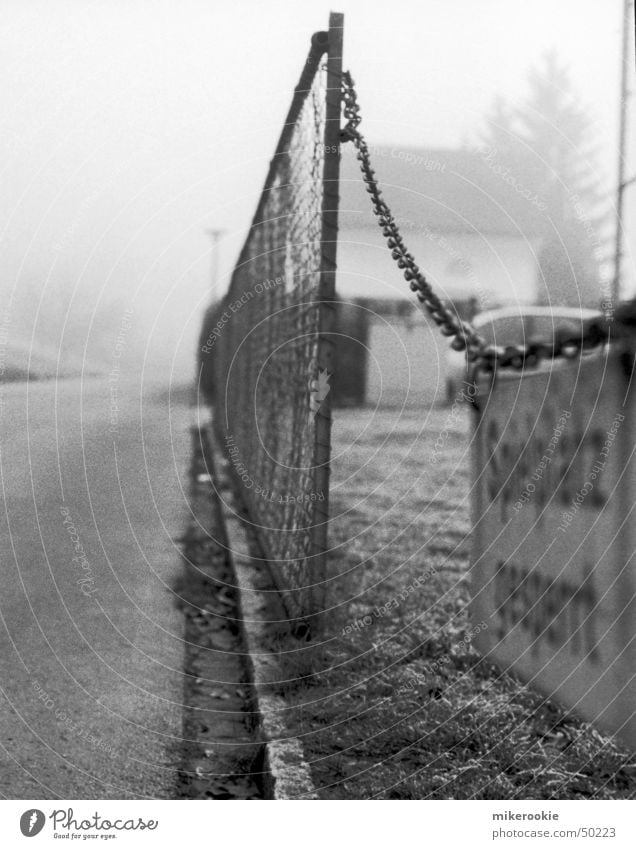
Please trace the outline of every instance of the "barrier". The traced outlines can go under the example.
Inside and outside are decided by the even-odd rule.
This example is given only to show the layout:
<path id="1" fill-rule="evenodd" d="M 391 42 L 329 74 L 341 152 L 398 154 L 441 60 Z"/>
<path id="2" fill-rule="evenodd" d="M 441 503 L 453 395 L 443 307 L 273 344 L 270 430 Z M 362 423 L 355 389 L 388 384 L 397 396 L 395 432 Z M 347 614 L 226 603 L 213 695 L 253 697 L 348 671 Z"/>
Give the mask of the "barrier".
<path id="1" fill-rule="evenodd" d="M 538 370 L 527 372 L 500 371 L 493 386 L 480 384 L 476 399 L 473 449 L 473 544 L 471 613 L 474 621 L 484 621 L 490 626 L 475 637 L 475 647 L 503 670 L 512 672 L 534 688 L 633 747 L 636 743 L 636 568 L 634 423 L 634 340 L 615 342 L 591 355 L 544 363 Z"/>
<path id="2" fill-rule="evenodd" d="M 342 15 L 331 14 L 329 31 L 315 34 L 280 137 L 254 217 L 224 300 L 209 311 L 201 338 L 201 385 L 214 400 L 216 434 L 227 455 L 239 493 L 292 620 L 317 620 L 323 606 L 328 513 L 330 438 L 330 390 L 334 367 L 333 344 L 341 95 Z"/>

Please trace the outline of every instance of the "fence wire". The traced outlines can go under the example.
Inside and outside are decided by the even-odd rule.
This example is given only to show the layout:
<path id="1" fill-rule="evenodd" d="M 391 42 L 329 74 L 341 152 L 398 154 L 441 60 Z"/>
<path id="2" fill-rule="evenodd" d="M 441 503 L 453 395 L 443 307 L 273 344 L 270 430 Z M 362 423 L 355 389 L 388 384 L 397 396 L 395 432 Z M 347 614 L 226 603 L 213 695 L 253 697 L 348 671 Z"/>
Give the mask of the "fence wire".
<path id="1" fill-rule="evenodd" d="M 216 435 L 226 452 L 236 485 L 291 618 L 315 622 L 324 605 L 329 482 L 330 393 L 333 370 L 332 338 L 337 214 L 338 153 L 340 120 L 341 22 L 333 14 L 329 32 L 315 34 L 250 230 L 224 300 L 209 314 L 203 346 L 213 361 Z"/>

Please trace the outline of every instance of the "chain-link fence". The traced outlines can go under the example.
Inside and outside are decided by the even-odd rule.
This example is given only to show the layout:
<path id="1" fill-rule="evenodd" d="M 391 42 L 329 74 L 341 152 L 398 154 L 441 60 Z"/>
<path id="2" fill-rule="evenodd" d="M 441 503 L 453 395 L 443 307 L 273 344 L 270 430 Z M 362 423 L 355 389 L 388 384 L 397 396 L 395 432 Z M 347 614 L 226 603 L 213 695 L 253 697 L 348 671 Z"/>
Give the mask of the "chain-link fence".
<path id="1" fill-rule="evenodd" d="M 292 619 L 315 622 L 323 606 L 329 493 L 330 393 L 333 370 L 333 323 L 340 128 L 342 15 L 331 15 L 329 31 L 315 34 L 277 147 L 255 215 L 224 300 L 208 313 L 202 341 L 204 372 L 213 375 L 216 432 L 228 458 L 239 493 Z"/>

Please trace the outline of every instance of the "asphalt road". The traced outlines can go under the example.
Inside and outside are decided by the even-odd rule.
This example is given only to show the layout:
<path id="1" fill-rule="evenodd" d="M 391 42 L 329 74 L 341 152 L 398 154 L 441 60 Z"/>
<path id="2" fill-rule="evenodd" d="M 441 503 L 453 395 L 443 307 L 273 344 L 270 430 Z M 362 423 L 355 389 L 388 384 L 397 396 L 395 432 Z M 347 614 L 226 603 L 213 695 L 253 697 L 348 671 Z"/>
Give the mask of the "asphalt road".
<path id="1" fill-rule="evenodd" d="M 0 391 L 0 481 L 3 501 L 0 518 L 0 797 L 16 799 L 173 798 L 181 752 L 183 669 L 183 622 L 175 603 L 171 585 L 181 568 L 178 540 L 187 522 L 187 468 L 192 415 L 183 392 L 171 396 L 161 385 L 96 379 L 4 385 Z"/>

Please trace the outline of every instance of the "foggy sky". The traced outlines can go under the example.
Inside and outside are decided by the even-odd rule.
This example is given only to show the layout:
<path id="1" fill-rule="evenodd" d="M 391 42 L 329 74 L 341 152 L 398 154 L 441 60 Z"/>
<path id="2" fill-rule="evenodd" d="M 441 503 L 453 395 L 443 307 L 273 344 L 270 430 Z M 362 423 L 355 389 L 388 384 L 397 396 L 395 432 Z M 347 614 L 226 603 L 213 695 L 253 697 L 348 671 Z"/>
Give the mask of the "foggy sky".
<path id="1" fill-rule="evenodd" d="M 81 327 L 101 304 L 119 299 L 117 309 L 133 308 L 138 319 L 138 343 L 160 348 L 167 363 L 180 346 L 180 367 L 187 368 L 202 308 L 210 296 L 211 256 L 206 227 L 226 229 L 221 245 L 218 289 L 222 291 L 250 220 L 313 31 L 326 28 L 330 4 L 321 2 L 184 0 L 180 2 L 63 0 L 4 2 L 2 32 L 2 180 L 0 218 L 4 302 L 31 291 L 34 315 L 42 292 L 48 312 L 56 302 Z M 613 190 L 615 175 L 621 0 L 428 0 L 424 3 L 368 3 L 344 0 L 332 8 L 345 13 L 345 66 L 351 69 L 358 86 L 366 133 L 371 141 L 430 147 L 475 141 L 495 94 L 523 101 L 528 70 L 548 47 L 557 46 L 584 101 L 593 112 L 608 192 Z"/>

